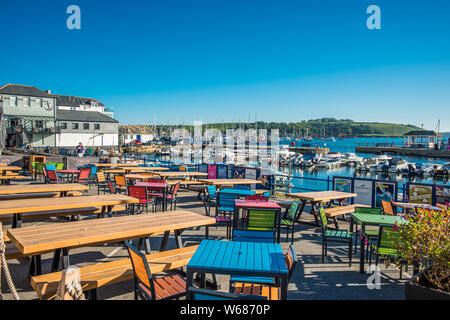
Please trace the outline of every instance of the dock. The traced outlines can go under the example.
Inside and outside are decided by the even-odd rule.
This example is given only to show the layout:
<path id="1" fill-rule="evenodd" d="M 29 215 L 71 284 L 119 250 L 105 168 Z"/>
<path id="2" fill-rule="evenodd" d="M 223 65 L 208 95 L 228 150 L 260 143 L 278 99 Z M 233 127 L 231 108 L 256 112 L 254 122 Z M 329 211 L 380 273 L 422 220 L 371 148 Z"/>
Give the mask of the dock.
<path id="1" fill-rule="evenodd" d="M 330 149 L 329 148 L 311 147 L 289 147 L 289 151 L 295 152 L 297 153 L 306 154 L 310 153 L 315 154 L 320 154 L 325 155 L 329 153 L 330 151 Z"/>
<path id="2" fill-rule="evenodd" d="M 433 158 L 450 159 L 450 150 L 445 150 L 423 149 L 412 148 L 394 147 L 380 147 L 359 146 L 355 147 L 355 153 L 378 154 L 384 153 L 394 155 L 413 157 L 424 157 Z"/>

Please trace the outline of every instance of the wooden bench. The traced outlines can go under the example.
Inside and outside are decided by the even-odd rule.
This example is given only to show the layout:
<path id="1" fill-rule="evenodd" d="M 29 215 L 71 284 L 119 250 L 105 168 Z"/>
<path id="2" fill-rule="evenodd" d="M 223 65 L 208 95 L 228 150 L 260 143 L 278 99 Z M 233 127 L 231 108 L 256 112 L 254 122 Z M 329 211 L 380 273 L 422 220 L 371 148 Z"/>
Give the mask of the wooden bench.
<path id="1" fill-rule="evenodd" d="M 342 215 L 355 212 L 355 205 L 343 205 L 345 206 L 332 207 L 324 209 L 326 215 L 331 218 Z"/>
<path id="2" fill-rule="evenodd" d="M 81 284 L 83 291 L 96 290 L 97 288 L 133 279 L 134 275 L 130 258 L 121 259 L 85 266 L 79 268 L 80 274 Z M 146 255 L 151 273 L 154 274 L 183 267 L 187 265 L 198 247 L 198 245 L 154 253 Z M 56 295 L 57 289 L 62 276 L 62 271 L 31 277 L 31 285 L 38 295 L 40 299 L 46 300 L 53 299 Z"/>

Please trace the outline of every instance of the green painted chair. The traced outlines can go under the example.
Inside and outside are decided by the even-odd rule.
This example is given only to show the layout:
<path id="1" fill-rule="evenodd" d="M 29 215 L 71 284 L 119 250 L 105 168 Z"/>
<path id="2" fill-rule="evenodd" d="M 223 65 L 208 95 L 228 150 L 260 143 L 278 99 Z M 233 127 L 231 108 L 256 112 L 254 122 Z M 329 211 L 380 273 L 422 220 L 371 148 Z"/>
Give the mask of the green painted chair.
<path id="1" fill-rule="evenodd" d="M 293 244 L 294 238 L 294 227 L 297 216 L 299 206 L 299 202 L 298 201 L 294 201 L 289 208 L 287 212 L 280 222 L 280 228 L 285 229 L 286 229 L 286 242 L 288 241 L 289 235 L 290 230 L 291 232 L 291 244 Z"/>
<path id="2" fill-rule="evenodd" d="M 247 226 L 247 230 L 269 231 L 273 231 L 277 228 L 276 222 L 277 210 L 263 210 L 249 209 L 248 212 Z"/>
<path id="3" fill-rule="evenodd" d="M 372 208 L 360 207 L 356 207 L 355 209 L 355 213 L 368 214 L 381 214 L 381 208 Z M 371 239 L 372 240 L 376 240 L 378 236 L 378 229 L 374 230 L 367 230 L 366 228 L 365 233 L 366 237 L 367 236 L 368 240 L 366 254 L 366 260 L 368 256 L 369 247 Z M 358 239 L 360 238 L 359 236 L 360 232 L 358 229 L 358 224 L 359 223 L 355 222 L 355 237 L 354 248 L 354 252 L 356 255 L 357 243 Z"/>
<path id="4" fill-rule="evenodd" d="M 369 260 L 369 265 L 371 265 L 372 255 L 373 253 L 376 256 L 375 265 L 378 266 L 378 261 L 388 259 L 400 259 L 397 249 L 395 247 L 395 243 L 399 241 L 400 237 L 400 233 L 397 227 L 390 225 L 380 225 L 379 228 L 376 245 L 371 245 L 370 249 Z M 400 268 L 400 279 L 402 279 L 402 274 L 403 264 Z"/>
<path id="5" fill-rule="evenodd" d="M 352 258 L 352 247 L 353 243 L 352 238 L 352 233 L 348 231 L 344 230 L 336 229 L 328 229 L 328 222 L 327 217 L 325 211 L 322 206 L 319 211 L 319 214 L 321 218 L 322 242 L 322 263 L 324 263 L 324 258 L 327 254 L 328 246 L 328 242 L 335 242 L 348 244 L 348 248 L 349 266 L 351 266 Z"/>
<path id="6" fill-rule="evenodd" d="M 43 163 L 36 162 L 34 166 L 34 172 L 35 180 L 37 179 L 37 175 L 39 174 L 43 176 L 45 178 L 43 169 L 46 165 L 47 164 Z"/>

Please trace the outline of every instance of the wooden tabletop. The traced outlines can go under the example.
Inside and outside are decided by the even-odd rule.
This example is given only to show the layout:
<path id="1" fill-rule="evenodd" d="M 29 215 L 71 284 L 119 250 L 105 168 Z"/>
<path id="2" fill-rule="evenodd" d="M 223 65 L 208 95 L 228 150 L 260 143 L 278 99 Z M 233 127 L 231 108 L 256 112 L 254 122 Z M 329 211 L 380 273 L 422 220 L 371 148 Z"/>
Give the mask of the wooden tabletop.
<path id="1" fill-rule="evenodd" d="M 101 195 L 89 196 L 71 197 L 49 198 L 45 198 L 45 202 L 41 199 L 30 199 L 10 200 L 0 201 L 0 215 L 33 212 L 70 209 L 90 207 L 106 206 L 123 205 L 123 204 L 138 203 L 138 199 L 124 195 L 118 194 L 111 195 Z"/>
<path id="2" fill-rule="evenodd" d="M 6 180 L 13 179 L 25 179 L 25 177 L 24 176 L 12 175 L 0 175 L 0 179 Z"/>
<path id="3" fill-rule="evenodd" d="M 262 182 L 261 180 L 245 179 L 199 179 L 198 181 L 206 184 L 215 185 L 228 185 L 247 184 L 261 184 Z"/>
<path id="4" fill-rule="evenodd" d="M 239 208 L 256 208 L 273 209 L 277 209 L 277 210 L 281 209 L 280 205 L 278 203 L 270 201 L 247 200 L 246 200 L 236 199 L 235 202 L 235 206 Z"/>
<path id="5" fill-rule="evenodd" d="M 184 176 L 188 177 L 203 176 L 208 176 L 208 173 L 199 172 L 195 172 L 177 171 L 172 171 L 170 172 L 156 172 L 153 174 L 163 177 L 179 177 Z"/>
<path id="6" fill-rule="evenodd" d="M 117 163 L 119 164 L 107 163 L 95 163 L 94 165 L 98 167 L 124 167 L 129 166 L 134 167 L 138 164 L 136 163 L 129 163 L 123 164 Z"/>
<path id="7" fill-rule="evenodd" d="M 0 185 L 0 195 L 13 194 L 40 193 L 49 192 L 79 191 L 84 191 L 89 190 L 89 186 L 73 183 L 68 183 L 64 184 L 45 184 L 23 185 Z"/>
<path id="8" fill-rule="evenodd" d="M 212 224 L 216 223 L 215 219 L 207 216 L 184 210 L 178 210 L 174 211 L 152 214 L 145 214 L 99 219 L 87 220 L 58 224 L 45 225 L 16 229 L 8 229 L 8 235 L 12 241 L 23 254 L 30 254 L 50 250 L 103 243 L 116 242 L 130 239 L 146 237 L 152 234 Z"/>
<path id="9" fill-rule="evenodd" d="M 443 208 L 438 207 L 427 204 L 419 203 L 412 203 L 396 202 L 392 201 L 392 204 L 403 209 L 413 209 L 417 208 L 426 209 L 437 211 L 441 211 Z"/>
<path id="10" fill-rule="evenodd" d="M 318 192 L 293 193 L 287 193 L 286 196 L 302 200 L 315 202 L 324 201 L 338 200 L 343 199 L 355 197 L 358 195 L 354 193 L 349 193 L 337 191 L 320 191 Z"/>
<path id="11" fill-rule="evenodd" d="M 0 171 L 19 171 L 23 169 L 23 168 L 15 166 L 0 166 Z"/>

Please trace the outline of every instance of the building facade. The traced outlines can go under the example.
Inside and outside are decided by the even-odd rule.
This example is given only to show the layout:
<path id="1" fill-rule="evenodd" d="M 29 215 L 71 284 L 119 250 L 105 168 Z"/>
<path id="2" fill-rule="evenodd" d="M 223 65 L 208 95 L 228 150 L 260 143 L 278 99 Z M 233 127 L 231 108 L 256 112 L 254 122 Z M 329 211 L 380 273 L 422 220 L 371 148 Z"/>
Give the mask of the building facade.
<path id="1" fill-rule="evenodd" d="M 3 101 L 4 122 L 3 123 L 6 129 L 6 147 L 17 147 L 29 145 L 37 147 L 43 147 L 47 146 L 52 147 L 56 146 L 56 98 L 49 93 L 31 86 L 8 84 L 0 88 L 0 97 Z"/>
<path id="2" fill-rule="evenodd" d="M 147 143 L 152 141 L 154 137 L 152 130 L 148 126 L 142 125 L 119 125 L 119 136 L 120 144 L 122 145 L 131 143 L 136 140 L 142 143 Z"/>
<path id="3" fill-rule="evenodd" d="M 84 111 L 62 110 L 58 109 L 56 114 L 58 130 L 57 137 L 57 147 L 74 148 L 81 142 L 86 148 L 92 148 L 93 150 L 97 147 L 104 148 L 114 148 L 118 147 L 119 141 L 118 127 L 119 127 L 118 121 L 107 116 L 99 112 L 93 111 Z"/>

